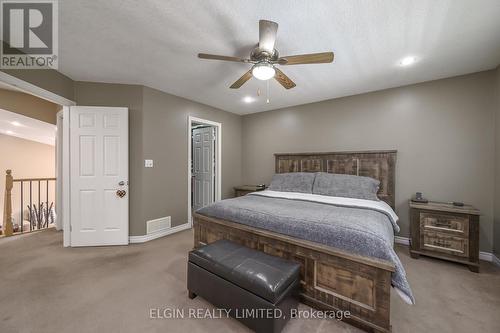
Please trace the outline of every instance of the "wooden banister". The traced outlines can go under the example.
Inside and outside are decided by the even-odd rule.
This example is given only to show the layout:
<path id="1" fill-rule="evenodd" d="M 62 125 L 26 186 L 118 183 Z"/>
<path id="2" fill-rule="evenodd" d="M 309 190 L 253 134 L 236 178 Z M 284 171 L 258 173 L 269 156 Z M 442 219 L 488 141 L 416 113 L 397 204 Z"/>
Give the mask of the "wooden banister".
<path id="1" fill-rule="evenodd" d="M 13 182 L 21 182 L 38 181 L 54 181 L 58 178 L 21 178 L 19 179 L 13 179 Z"/>
<path id="2" fill-rule="evenodd" d="M 13 235 L 12 212 L 12 198 L 13 178 L 11 174 L 11 170 L 6 170 L 5 192 L 4 203 L 3 226 L 3 231 L 5 236 L 8 237 Z"/>
<path id="3" fill-rule="evenodd" d="M 11 236 L 14 234 L 29 232 L 48 228 L 49 224 L 53 224 L 55 220 L 55 214 L 53 216 L 54 202 L 49 202 L 49 192 L 50 184 L 54 181 L 54 186 L 57 179 L 53 177 L 41 178 L 22 178 L 14 179 L 12 175 L 12 170 L 8 169 L 6 173 L 3 221 L 3 232 L 6 237 Z M 14 223 L 13 213 L 13 199 L 15 205 L 19 204 L 19 211 L 14 214 L 19 214 L 19 223 Z M 18 188 L 20 196 L 16 195 Z M 15 186 L 14 194 L 13 198 L 13 189 Z"/>

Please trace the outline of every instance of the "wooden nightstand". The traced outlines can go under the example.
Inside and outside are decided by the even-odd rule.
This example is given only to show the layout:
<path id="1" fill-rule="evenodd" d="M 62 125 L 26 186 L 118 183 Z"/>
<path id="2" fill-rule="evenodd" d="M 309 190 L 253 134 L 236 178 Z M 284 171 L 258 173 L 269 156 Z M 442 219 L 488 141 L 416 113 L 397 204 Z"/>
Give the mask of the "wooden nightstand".
<path id="1" fill-rule="evenodd" d="M 412 258 L 417 258 L 422 255 L 438 258 L 468 265 L 469 269 L 474 272 L 479 272 L 479 219 L 480 211 L 469 205 L 459 207 L 444 203 L 430 202 L 425 204 L 410 202 L 410 231 L 411 235 L 410 248 L 410 253 Z"/>
<path id="2" fill-rule="evenodd" d="M 240 186 L 234 187 L 235 195 L 235 197 L 243 196 L 249 193 L 259 191 L 265 190 L 266 187 L 259 186 L 255 185 L 242 185 L 244 186 Z"/>

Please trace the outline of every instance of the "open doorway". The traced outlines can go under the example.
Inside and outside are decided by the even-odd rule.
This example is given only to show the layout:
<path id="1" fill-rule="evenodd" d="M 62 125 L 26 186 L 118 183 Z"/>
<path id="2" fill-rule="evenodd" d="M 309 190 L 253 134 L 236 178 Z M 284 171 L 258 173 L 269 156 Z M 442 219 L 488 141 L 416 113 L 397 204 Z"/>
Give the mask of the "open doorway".
<path id="1" fill-rule="evenodd" d="M 74 102 L 0 71 L 0 83 L 17 93 L 50 104 L 57 109 L 49 111 L 53 141 L 55 137 L 56 147 L 52 149 L 52 177 L 40 177 L 36 175 L 20 178 L 10 168 L 5 177 L 5 200 L 2 201 L 4 209 L 2 221 L 5 236 L 11 237 L 15 228 L 37 230 L 53 225 L 63 229 L 63 246 L 89 246 L 120 245 L 129 244 L 129 235 L 128 130 L 128 108 L 117 107 L 76 106 Z M 25 112 L 22 106 L 16 112 L 34 118 L 47 116 L 47 112 L 40 112 L 39 107 Z M 28 126 L 28 120 L 9 120 L 8 126 Z M 33 167 L 35 171 L 40 171 L 36 159 L 25 158 L 23 162 Z M 18 184 L 19 204 L 11 198 L 18 195 L 13 188 Z M 17 99 L 0 98 L 0 103 L 12 100 L 12 106 Z M 5 134 L 12 134 L 17 131 L 7 129 Z M 19 216 L 19 224 L 15 220 L 15 216 Z M 19 211 L 14 211 L 14 207 L 19 207 Z"/>
<path id="2" fill-rule="evenodd" d="M 0 236 L 7 237 L 43 230 L 55 227 L 60 230 L 61 225 L 58 220 L 56 210 L 57 205 L 56 160 L 57 115 L 62 106 L 27 93 L 16 87 L 0 82 L 0 156 L 0 174 L 0 215 L 2 219 L 0 226 Z"/>
<path id="3" fill-rule="evenodd" d="M 63 220 L 67 220 L 66 213 L 62 209 L 68 200 L 63 192 L 65 182 L 62 177 L 63 151 L 69 147 L 62 147 L 62 137 L 68 138 L 67 133 L 69 127 L 65 125 L 69 118 L 69 106 L 74 106 L 75 102 L 6 73 L 0 72 L 1 108 L 6 112 L 2 125 L 5 142 L 24 140 L 24 149 L 11 144 L 1 149 L 2 163 L 0 178 L 0 204 L 3 209 L 0 219 L 3 237 L 6 233 L 19 234 L 41 230 L 45 230 L 52 226 L 59 230 L 63 229 Z M 69 228 L 64 230 L 64 242 L 66 243 Z M 31 152 L 27 146 L 34 146 L 38 144 Z M 7 196 L 7 187 L 10 191 Z M 20 160 L 19 164 L 14 159 Z M 66 174 L 66 180 L 70 179 Z"/>
<path id="4" fill-rule="evenodd" d="M 188 119 L 188 209 L 188 221 L 192 225 L 192 213 L 197 210 L 221 199 L 221 150 L 222 124 L 215 122 L 190 116 Z"/>

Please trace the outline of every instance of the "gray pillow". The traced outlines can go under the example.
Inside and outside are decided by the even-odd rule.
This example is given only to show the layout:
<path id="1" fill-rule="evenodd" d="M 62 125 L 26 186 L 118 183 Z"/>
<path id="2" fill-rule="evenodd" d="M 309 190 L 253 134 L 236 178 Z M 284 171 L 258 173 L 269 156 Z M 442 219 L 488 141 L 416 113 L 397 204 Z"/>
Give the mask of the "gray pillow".
<path id="1" fill-rule="evenodd" d="M 361 199 L 378 201 L 377 193 L 379 188 L 380 181 L 369 177 L 367 177 L 343 174 L 335 174 L 319 172 L 316 175 L 313 188 L 313 194 L 316 194 L 330 196 L 345 197 Z"/>
<path id="2" fill-rule="evenodd" d="M 312 193 L 312 190 L 315 177 L 315 173 L 283 173 L 279 174 L 275 174 L 272 179 L 271 183 L 268 189 L 274 191 L 291 192 L 308 193 Z"/>

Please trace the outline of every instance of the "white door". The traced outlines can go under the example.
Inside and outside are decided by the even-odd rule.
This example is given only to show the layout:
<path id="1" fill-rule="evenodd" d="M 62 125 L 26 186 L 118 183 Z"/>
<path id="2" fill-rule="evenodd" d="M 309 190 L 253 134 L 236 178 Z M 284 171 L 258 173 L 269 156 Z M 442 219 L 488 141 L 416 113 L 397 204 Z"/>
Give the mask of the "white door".
<path id="1" fill-rule="evenodd" d="M 214 201 L 214 163 L 215 137 L 214 133 L 215 129 L 212 127 L 204 127 L 202 128 L 197 128 L 193 130 L 193 161 L 194 203 L 193 207 L 195 210 L 206 206 L 210 204 Z"/>
<path id="2" fill-rule="evenodd" d="M 76 106 L 70 108 L 70 200 L 71 246 L 128 245 L 128 227 L 128 109 L 124 108 Z"/>

